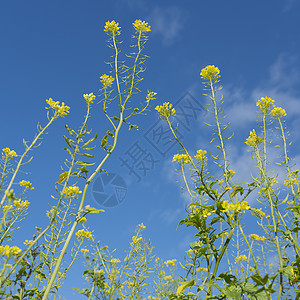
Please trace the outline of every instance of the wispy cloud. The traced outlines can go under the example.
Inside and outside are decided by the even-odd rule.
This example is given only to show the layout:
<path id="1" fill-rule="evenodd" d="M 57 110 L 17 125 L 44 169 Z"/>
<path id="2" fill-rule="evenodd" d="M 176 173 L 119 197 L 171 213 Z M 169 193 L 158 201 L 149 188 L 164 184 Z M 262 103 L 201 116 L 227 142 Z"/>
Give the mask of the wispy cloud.
<path id="1" fill-rule="evenodd" d="M 161 210 L 154 210 L 150 212 L 149 216 L 148 221 L 154 219 L 159 219 L 162 224 L 165 224 L 170 225 L 174 223 L 178 223 L 180 220 L 180 215 L 184 212 L 182 211 L 184 210 L 179 208 L 175 209 L 167 208 L 169 209 Z"/>
<path id="2" fill-rule="evenodd" d="M 269 76 L 254 89 L 249 92 L 244 87 L 225 86 L 222 91 L 224 98 L 224 110 L 228 115 L 227 120 L 231 123 L 229 128 L 230 132 L 234 131 L 236 135 L 227 145 L 230 149 L 229 154 L 229 158 L 231 162 L 230 168 L 237 172 L 234 178 L 236 182 L 252 181 L 251 175 L 256 176 L 257 172 L 254 162 L 251 162 L 251 155 L 249 152 L 249 147 L 244 144 L 244 142 L 253 128 L 257 129 L 258 135 L 260 131 L 257 127 L 257 110 L 256 103 L 258 99 L 265 96 L 270 97 L 275 100 L 275 104 L 284 108 L 287 113 L 287 123 L 288 127 L 292 126 L 291 134 L 291 138 L 296 146 L 300 141 L 300 133 L 295 129 L 299 127 L 300 107 L 300 100 L 299 93 L 297 89 L 300 83 L 300 74 L 297 69 L 298 61 L 296 57 L 284 54 L 281 54 L 269 68 Z M 280 161 L 281 148 L 271 148 L 267 151 L 271 169 L 274 171 L 273 176 L 277 176 L 280 185 L 286 177 L 286 171 L 274 163 Z M 202 131 L 198 138 L 198 144 L 209 152 L 215 153 L 214 145 L 210 144 L 208 139 L 210 137 Z M 169 173 L 166 170 L 163 172 L 170 174 L 169 180 L 174 182 L 179 180 L 180 175 L 173 171 Z M 300 162 L 300 154 L 295 147 L 292 152 L 295 157 L 295 163 Z M 206 123 L 214 123 L 212 113 L 204 117 Z M 220 170 L 216 170 L 212 173 L 217 177 L 222 175 Z M 257 195 L 253 195 L 248 199 L 253 203 Z M 198 95 L 198 89 L 192 86 L 193 92 Z M 170 168 L 169 164 L 165 164 L 165 169 Z M 282 144 L 280 140 L 273 141 L 277 143 Z"/>
<path id="3" fill-rule="evenodd" d="M 262 97 L 270 97 L 275 100 L 275 104 L 284 108 L 287 112 L 289 117 L 299 117 L 300 113 L 300 97 L 294 92 L 300 82 L 300 74 L 296 66 L 298 62 L 296 57 L 285 54 L 281 54 L 269 68 L 269 77 L 266 81 L 261 83 L 259 86 L 249 93 L 242 89 L 233 87 L 234 86 L 224 87 L 222 93 L 226 102 L 226 110 L 230 119 L 231 124 L 235 127 L 239 128 L 247 126 L 252 122 L 255 122 L 257 116 L 255 103 Z"/>
<path id="4" fill-rule="evenodd" d="M 184 24 L 185 17 L 182 11 L 177 7 L 169 7 L 165 8 L 157 7 L 152 10 L 149 16 L 150 23 L 152 28 L 152 32 L 162 37 L 164 45 L 169 46 L 177 39 L 180 32 L 183 27 L 183 22 Z"/>

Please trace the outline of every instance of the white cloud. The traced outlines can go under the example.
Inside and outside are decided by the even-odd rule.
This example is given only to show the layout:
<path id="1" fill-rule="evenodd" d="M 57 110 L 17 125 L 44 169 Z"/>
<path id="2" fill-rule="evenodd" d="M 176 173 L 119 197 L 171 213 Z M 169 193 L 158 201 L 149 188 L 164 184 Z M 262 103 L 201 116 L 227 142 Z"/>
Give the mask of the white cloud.
<path id="1" fill-rule="evenodd" d="M 249 94 L 247 95 L 243 89 L 229 86 L 223 88 L 222 93 L 224 96 L 226 106 L 225 110 L 233 127 L 240 128 L 249 126 L 249 123 L 255 122 L 257 118 L 256 107 L 255 103 L 262 97 L 270 97 L 275 100 L 275 104 L 284 108 L 288 114 L 288 118 L 295 117 L 299 117 L 300 113 L 300 98 L 297 94 L 295 88 L 298 88 L 300 81 L 300 74 L 296 66 L 297 64 L 297 60 L 295 56 L 290 56 L 282 53 L 270 67 L 269 72 L 269 78 Z"/>
<path id="2" fill-rule="evenodd" d="M 154 218 L 157 219 L 163 224 L 171 225 L 173 223 L 178 223 L 180 220 L 180 216 L 183 212 L 183 209 L 178 208 L 176 209 L 166 209 L 162 211 L 163 210 L 155 210 L 151 211 L 148 221 Z"/>
<path id="3" fill-rule="evenodd" d="M 155 7 L 149 16 L 149 22 L 151 25 L 152 31 L 153 33 L 161 36 L 164 44 L 168 46 L 172 44 L 178 36 L 180 32 L 183 27 L 184 17 L 182 10 L 176 7 L 166 7 L 168 8 Z"/>

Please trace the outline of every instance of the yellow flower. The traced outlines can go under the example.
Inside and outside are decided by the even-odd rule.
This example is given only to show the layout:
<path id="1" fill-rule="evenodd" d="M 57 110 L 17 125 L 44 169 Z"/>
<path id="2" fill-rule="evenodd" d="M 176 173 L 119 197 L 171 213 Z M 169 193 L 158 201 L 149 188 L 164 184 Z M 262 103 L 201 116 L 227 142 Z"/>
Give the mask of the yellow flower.
<path id="1" fill-rule="evenodd" d="M 141 33 L 150 32 L 151 30 L 151 26 L 146 23 L 145 21 L 137 20 L 133 23 L 133 25 L 134 27 L 137 32 Z"/>
<path id="2" fill-rule="evenodd" d="M 289 180 L 285 180 L 284 183 L 284 185 L 288 187 L 292 187 L 293 185 L 297 185 L 299 182 L 298 178 L 290 178 Z"/>
<path id="3" fill-rule="evenodd" d="M 172 276 L 168 275 L 169 276 L 165 276 L 164 279 L 166 281 L 171 281 L 172 280 Z"/>
<path id="4" fill-rule="evenodd" d="M 162 117 L 167 118 L 171 116 L 176 116 L 176 112 L 174 108 L 172 108 L 172 104 L 168 103 L 170 102 L 166 102 L 161 106 L 156 106 L 156 108 L 155 108 Z"/>
<path id="5" fill-rule="evenodd" d="M 132 238 L 133 243 L 135 244 L 139 242 L 141 239 L 142 241 L 142 237 L 136 238 L 138 237 L 134 236 Z"/>
<path id="6" fill-rule="evenodd" d="M 183 164 L 184 163 L 189 163 L 191 162 L 191 158 L 186 154 L 175 154 L 173 158 L 172 162 L 178 162 Z"/>
<path id="7" fill-rule="evenodd" d="M 121 27 L 119 27 L 119 23 L 118 23 L 113 20 L 112 22 L 108 21 L 105 23 L 104 30 L 107 33 L 112 33 L 114 35 L 119 35 L 120 33 L 120 31 L 119 31 Z"/>
<path id="8" fill-rule="evenodd" d="M 107 87 L 111 87 L 112 84 L 114 80 L 115 79 L 111 76 L 109 76 L 105 74 L 101 76 L 100 79 L 101 83 L 103 84 L 103 88 L 106 89 Z"/>
<path id="9" fill-rule="evenodd" d="M 70 107 L 66 106 L 63 101 L 62 104 L 59 106 L 58 107 L 57 112 L 60 117 L 63 117 L 69 113 L 69 111 Z"/>
<path id="10" fill-rule="evenodd" d="M 0 254 L 4 256 L 9 256 L 10 252 L 9 246 L 7 245 L 5 246 L 0 246 Z"/>
<path id="11" fill-rule="evenodd" d="M 197 272 L 201 272 L 208 271 L 208 269 L 206 268 L 197 268 L 196 270 Z"/>
<path id="12" fill-rule="evenodd" d="M 114 264 L 114 265 L 120 262 L 120 261 L 121 260 L 114 258 L 110 260 L 110 263 Z"/>
<path id="13" fill-rule="evenodd" d="M 0 246 L 0 254 L 4 256 L 18 255 L 21 251 L 21 249 L 16 246 L 9 247 L 8 245 L 4 246 Z"/>
<path id="14" fill-rule="evenodd" d="M 220 74 L 219 76 L 220 70 L 218 68 L 213 65 L 209 65 L 202 69 L 200 74 L 202 78 L 203 79 L 207 80 L 216 81 L 220 78 Z"/>
<path id="15" fill-rule="evenodd" d="M 17 156 L 16 152 L 14 150 L 10 150 L 10 148 L 6 147 L 7 148 L 3 148 L 2 150 L 6 156 L 7 157 L 12 158 Z"/>
<path id="16" fill-rule="evenodd" d="M 20 184 L 18 185 L 23 186 L 27 189 L 33 189 L 35 188 L 31 186 L 33 185 L 28 181 L 23 180 L 18 183 Z"/>
<path id="17" fill-rule="evenodd" d="M 78 194 L 83 193 L 80 191 L 78 186 L 70 186 L 65 188 L 64 193 L 66 196 L 67 197 L 73 197 L 78 198 Z"/>
<path id="18" fill-rule="evenodd" d="M 250 146 L 254 146 L 253 147 L 257 145 L 257 144 L 261 144 L 263 141 L 263 139 L 262 138 L 257 136 L 255 131 L 253 128 L 253 131 L 250 131 L 250 135 L 249 136 L 244 143 Z"/>
<path id="19" fill-rule="evenodd" d="M 263 236 L 261 237 L 255 234 L 250 234 L 250 238 L 252 238 L 253 240 L 260 241 L 264 241 L 268 239 Z"/>
<path id="20" fill-rule="evenodd" d="M 4 212 L 8 212 L 9 210 L 13 209 L 13 205 L 5 205 L 4 207 L 3 205 L 3 210 Z"/>
<path id="21" fill-rule="evenodd" d="M 148 93 L 146 97 L 146 101 L 148 102 L 152 100 L 156 100 L 156 97 L 154 97 L 158 94 L 155 92 L 150 92 L 152 91 L 149 92 L 148 90 Z"/>
<path id="22" fill-rule="evenodd" d="M 91 103 L 89 104 L 93 103 L 93 102 L 96 97 L 93 93 L 89 93 L 91 94 L 84 94 L 83 96 L 87 104 L 88 102 L 88 104 Z"/>
<path id="23" fill-rule="evenodd" d="M 235 260 L 236 262 L 241 261 L 246 261 L 247 259 L 248 258 L 244 255 L 241 255 L 235 258 Z"/>
<path id="24" fill-rule="evenodd" d="M 269 112 L 271 109 L 271 108 L 275 106 L 274 104 L 274 100 L 273 100 L 270 98 L 266 97 L 262 97 L 261 99 L 257 101 L 256 106 L 258 106 L 260 111 L 264 112 L 265 113 Z"/>
<path id="25" fill-rule="evenodd" d="M 226 200 L 227 201 L 223 201 L 222 204 L 223 212 L 232 212 L 237 213 L 243 210 L 247 210 L 250 209 L 250 206 L 249 206 L 247 201 L 239 202 L 235 203 L 237 204 L 230 203 Z"/>
<path id="26" fill-rule="evenodd" d="M 284 109 L 280 107 L 274 107 L 272 111 L 270 113 L 271 116 L 274 117 L 280 118 L 287 115 Z"/>
<path id="27" fill-rule="evenodd" d="M 202 214 L 203 217 L 206 218 L 208 217 L 206 216 L 210 216 L 213 212 L 214 214 L 215 210 L 207 208 L 205 209 L 203 209 Z"/>
<path id="28" fill-rule="evenodd" d="M 31 202 L 26 201 L 28 200 L 23 201 L 19 200 L 14 200 L 14 206 L 17 208 L 21 208 L 28 207 L 30 203 Z"/>
<path id="29" fill-rule="evenodd" d="M 147 227 L 142 223 L 137 226 L 141 228 L 141 229 L 145 229 Z"/>
<path id="30" fill-rule="evenodd" d="M 195 158 L 203 161 L 205 160 L 206 156 L 205 156 L 207 152 L 206 150 L 200 150 L 202 149 L 198 150 L 197 151 L 197 155 L 196 153 Z"/>
<path id="31" fill-rule="evenodd" d="M 90 231 L 86 231 L 83 229 L 78 231 L 77 231 L 75 235 L 77 236 L 77 238 L 82 240 L 85 239 L 91 239 L 92 237 L 92 235 Z"/>
<path id="32" fill-rule="evenodd" d="M 90 252 L 89 251 L 88 249 L 87 249 L 81 249 L 81 252 L 85 254 Z"/>
<path id="33" fill-rule="evenodd" d="M 63 101 L 61 105 L 59 105 L 59 101 L 54 101 L 52 100 L 54 99 L 50 98 L 46 100 L 46 103 L 50 106 L 45 108 L 47 109 L 51 108 L 60 116 L 58 117 L 63 117 L 69 113 L 69 111 L 70 107 L 65 105 Z"/>
<path id="34" fill-rule="evenodd" d="M 33 240 L 25 240 L 24 244 L 28 246 L 30 246 L 33 242 Z"/>
<path id="35" fill-rule="evenodd" d="M 18 255 L 21 251 L 21 249 L 16 246 L 12 246 L 10 249 L 10 253 L 14 255 Z"/>
<path id="36" fill-rule="evenodd" d="M 174 266 L 175 266 L 176 260 L 177 259 L 172 259 L 174 260 L 168 260 L 165 262 L 164 263 L 167 267 Z"/>

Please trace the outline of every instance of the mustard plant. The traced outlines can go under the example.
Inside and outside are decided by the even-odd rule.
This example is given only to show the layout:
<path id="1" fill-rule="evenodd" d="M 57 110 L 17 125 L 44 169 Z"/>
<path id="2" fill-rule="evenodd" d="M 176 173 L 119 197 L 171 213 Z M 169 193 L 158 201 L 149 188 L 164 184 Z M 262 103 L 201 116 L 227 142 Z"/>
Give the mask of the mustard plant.
<path id="1" fill-rule="evenodd" d="M 257 174 L 252 174 L 253 182 L 236 183 L 234 179 L 235 171 L 230 168 L 230 162 L 228 158 L 227 141 L 233 138 L 233 134 L 226 135 L 229 123 L 224 122 L 223 109 L 223 97 L 219 96 L 222 89 L 220 85 L 220 71 L 217 67 L 210 65 L 202 70 L 200 74 L 204 82 L 204 91 L 210 102 L 207 110 L 213 114 L 215 123 L 207 125 L 212 129 L 215 136 L 211 142 L 216 142 L 216 147 L 219 153 L 207 155 L 207 150 L 199 149 L 193 157 L 176 135 L 178 125 L 174 125 L 176 111 L 168 101 L 156 108 L 161 119 L 165 120 L 175 139 L 182 148 L 182 153 L 174 155 L 173 162 L 178 163 L 190 201 L 186 208 L 187 217 L 180 221 L 179 225 L 193 226 L 196 230 L 195 239 L 189 246 L 183 268 L 187 272 L 176 292 L 169 295 L 170 299 L 285 299 L 300 298 L 299 287 L 299 242 L 298 238 L 299 224 L 299 189 L 298 170 L 292 171 L 288 155 L 286 133 L 282 120 L 286 114 L 285 110 L 274 105 L 274 100 L 268 97 L 262 97 L 257 103 L 261 124 L 262 136 L 257 135 L 256 130 L 250 131 L 250 135 L 244 143 L 251 147 L 251 155 L 257 169 Z M 273 124 L 276 120 L 281 142 L 282 159 L 279 163 L 268 159 L 269 150 L 272 145 Z M 251 220 L 252 214 L 266 236 L 253 233 L 246 236 L 243 215 L 247 215 L 247 221 Z M 285 168 L 288 179 L 279 184 L 276 174 L 271 173 L 276 163 Z M 209 171 L 211 161 L 221 169 L 221 178 Z M 247 199 L 255 191 L 259 196 L 257 201 L 250 204 Z M 272 264 L 267 260 L 270 255 L 273 259 Z M 186 176 L 192 176 L 193 181 L 188 180 Z M 284 190 L 284 185 L 291 190 Z"/>
<path id="2" fill-rule="evenodd" d="M 24 241 L 25 249 L 22 250 L 15 246 L 10 246 L 4 243 L 13 239 L 12 232 L 19 228 L 15 225 L 25 217 L 29 204 L 28 200 L 22 200 L 29 190 L 33 188 L 30 182 L 23 179 L 19 184 L 24 191 L 18 196 L 12 188 L 18 174 L 25 163 L 29 163 L 31 158 L 27 159 L 28 153 L 39 145 L 38 143 L 49 127 L 56 119 L 64 117 L 69 113 L 70 107 L 51 98 L 46 100 L 48 113 L 47 112 L 48 123 L 43 127 L 38 124 L 38 132 L 31 143 L 24 140 L 25 151 L 20 155 L 8 148 L 3 148 L 1 160 L 1 179 L 0 184 L 1 200 L 0 204 L 1 212 L 1 233 L 0 254 L 3 262 L 0 277 L 0 294 L 5 295 L 6 299 L 23 299 L 27 296 L 31 299 L 48 299 L 51 292 L 55 297 L 74 261 L 85 253 L 84 242 L 93 239 L 93 234 L 83 225 L 87 220 L 88 214 L 103 212 L 103 210 L 96 209 L 85 204 L 86 193 L 91 182 L 99 172 L 106 172 L 104 165 L 116 148 L 121 127 L 125 124 L 130 130 L 134 128 L 138 129 L 138 125 L 131 123 L 131 118 L 137 115 L 143 114 L 147 111 L 151 101 L 155 100 L 156 93 L 148 90 L 144 103 L 138 107 L 132 103 L 133 98 L 139 90 L 137 85 L 144 78 L 140 77 L 145 70 L 144 66 L 147 56 L 143 54 L 144 47 L 151 29 L 147 22 L 136 20 L 133 24 L 134 31 L 133 38 L 133 52 L 127 55 L 132 61 L 132 65 L 126 65 L 120 58 L 120 40 L 121 28 L 116 21 L 107 21 L 103 29 L 108 36 L 108 46 L 113 50 L 112 61 L 108 63 L 111 68 L 108 74 L 103 74 L 100 78 L 101 86 L 100 93 L 102 109 L 111 127 L 106 133 L 98 145 L 104 152 L 104 157 L 97 165 L 92 160 L 93 156 L 90 152 L 96 147 L 97 134 L 91 136 L 92 132 L 88 127 L 88 123 L 96 96 L 92 93 L 83 94 L 83 98 L 86 103 L 86 112 L 81 126 L 76 131 L 65 124 L 68 135 L 64 136 L 67 146 L 65 150 L 68 156 L 65 161 L 59 178 L 55 185 L 56 195 L 52 196 L 55 203 L 46 214 L 49 219 L 49 224 L 45 229 L 37 228 L 37 232 L 32 238 Z M 114 115 L 109 111 L 110 103 L 117 101 L 119 109 L 118 115 Z M 67 259 L 66 254 L 69 246 L 71 255 Z M 84 229 L 75 230 L 79 224 Z M 134 109 L 127 106 L 133 105 Z"/>

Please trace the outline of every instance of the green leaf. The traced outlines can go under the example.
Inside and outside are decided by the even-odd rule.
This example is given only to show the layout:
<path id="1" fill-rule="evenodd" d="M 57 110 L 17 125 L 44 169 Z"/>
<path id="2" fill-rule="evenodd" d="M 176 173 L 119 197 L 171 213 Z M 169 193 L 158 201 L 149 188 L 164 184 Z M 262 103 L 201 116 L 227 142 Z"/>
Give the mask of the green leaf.
<path id="1" fill-rule="evenodd" d="M 181 284 L 177 289 L 177 295 L 181 294 L 183 290 L 187 287 L 195 285 L 194 284 L 194 280 L 189 280 L 191 281 L 186 281 L 182 283 Z"/>

